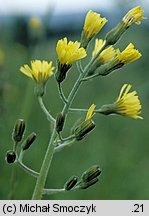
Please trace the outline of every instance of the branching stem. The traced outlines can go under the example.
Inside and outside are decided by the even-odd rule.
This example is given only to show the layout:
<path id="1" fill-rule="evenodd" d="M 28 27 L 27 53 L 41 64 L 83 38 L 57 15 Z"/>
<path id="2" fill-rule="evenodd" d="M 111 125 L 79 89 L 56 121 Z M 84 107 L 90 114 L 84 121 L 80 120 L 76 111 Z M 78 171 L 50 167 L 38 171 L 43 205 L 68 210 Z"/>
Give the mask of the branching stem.
<path id="1" fill-rule="evenodd" d="M 36 185 L 34 191 L 32 198 L 32 199 L 36 200 L 40 200 L 42 198 L 43 190 L 44 187 L 46 182 L 47 177 L 52 160 L 55 149 L 54 145 L 54 141 L 56 136 L 56 125 L 55 120 L 47 110 L 44 105 L 41 97 L 38 97 L 38 98 L 41 108 L 46 115 L 48 120 L 49 120 L 53 123 L 54 127 L 53 130 L 48 146 L 43 162 L 41 168 L 39 176 L 37 179 Z M 91 69 L 92 65 L 100 53 L 104 48 L 105 48 L 106 44 L 98 53 L 88 64 L 84 69 L 83 73 L 81 73 L 74 85 L 68 97 L 68 101 L 64 106 L 62 112 L 67 116 L 69 109 L 81 85 L 83 78 L 87 77 L 86 76 L 92 68 Z M 59 149 L 58 148 L 60 149 L 62 145 L 61 145 L 55 148 Z M 69 142 L 69 146 L 71 143 L 72 142 Z M 68 146 L 68 142 L 66 145 L 65 146 Z M 63 143 L 63 148 L 64 146 L 64 144 Z"/>
<path id="2" fill-rule="evenodd" d="M 82 67 L 81 60 L 79 60 L 78 62 L 77 60 L 76 66 L 77 64 L 77 68 L 81 75 L 82 72 L 83 74 L 83 68 Z"/>

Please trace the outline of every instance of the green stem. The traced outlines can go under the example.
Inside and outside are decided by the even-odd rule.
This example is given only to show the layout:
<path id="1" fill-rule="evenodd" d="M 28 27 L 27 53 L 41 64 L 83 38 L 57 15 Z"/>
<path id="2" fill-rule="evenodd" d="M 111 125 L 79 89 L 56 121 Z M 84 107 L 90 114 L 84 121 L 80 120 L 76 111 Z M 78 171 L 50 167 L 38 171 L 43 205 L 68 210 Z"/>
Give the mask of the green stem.
<path id="1" fill-rule="evenodd" d="M 68 102 L 64 94 L 60 83 L 58 83 L 58 88 L 60 97 L 64 103 L 67 103 Z"/>
<path id="2" fill-rule="evenodd" d="M 68 97 L 68 103 L 64 105 L 64 107 L 62 111 L 66 116 L 68 111 L 68 110 L 71 105 L 74 98 L 76 94 L 79 89 L 80 86 L 82 82 L 82 78 L 84 77 L 84 74 L 80 74 L 80 75 L 71 91 Z"/>
<path id="3" fill-rule="evenodd" d="M 83 81 L 87 81 L 94 78 L 98 77 L 98 76 L 101 74 L 98 73 L 94 74 L 90 76 L 86 77 L 83 79 L 81 80 Z"/>
<path id="4" fill-rule="evenodd" d="M 91 59 L 91 60 L 88 64 L 84 69 L 84 72 L 80 74 L 80 75 L 77 80 L 68 97 L 68 101 L 66 105 L 65 103 L 63 110 L 62 111 L 66 116 L 67 114 L 67 113 L 69 109 L 69 108 L 71 105 L 73 100 L 79 89 L 79 87 L 80 87 L 83 80 L 92 68 L 91 67 L 95 61 L 98 57 L 101 52 L 106 48 L 107 44 L 106 43 L 96 55 L 95 57 Z"/>
<path id="5" fill-rule="evenodd" d="M 56 130 L 55 127 L 54 127 L 51 138 L 49 142 L 48 147 L 46 152 L 45 157 L 42 164 L 39 176 L 37 180 L 36 184 L 32 198 L 34 200 L 40 200 L 42 198 L 43 190 L 46 180 L 50 166 L 52 161 L 54 150 L 54 145 L 53 145 L 56 134 Z"/>
<path id="6" fill-rule="evenodd" d="M 75 138 L 75 137 L 74 133 L 73 135 L 71 135 L 65 138 L 63 138 L 63 141 L 68 141 L 69 139 L 69 141 Z"/>
<path id="7" fill-rule="evenodd" d="M 55 148 L 54 147 L 54 140 L 56 135 L 55 120 L 49 113 L 45 107 L 44 105 L 41 97 L 38 97 L 39 102 L 41 107 L 43 111 L 46 115 L 48 119 L 54 123 L 54 127 L 51 138 L 49 142 L 47 150 L 42 164 L 39 176 L 37 180 L 36 184 L 32 198 L 34 200 L 40 200 L 42 197 L 43 191 L 48 173 L 52 160 Z M 95 58 L 93 58 L 85 68 L 83 73 L 81 73 L 73 87 L 68 97 L 68 101 L 67 104 L 66 102 L 62 111 L 66 116 L 67 114 L 75 96 L 78 91 L 80 86 L 81 86 L 82 80 L 90 70 L 91 67 L 94 61 L 98 56 L 95 56 Z M 101 51 L 98 52 L 98 53 L 99 54 Z"/>
<path id="8" fill-rule="evenodd" d="M 62 144 L 60 144 L 60 145 L 55 147 L 54 149 L 54 153 L 58 152 L 65 148 L 66 147 L 70 147 L 68 146 L 72 145 L 72 143 L 77 139 L 74 138 L 68 141 L 66 141 Z"/>
<path id="9" fill-rule="evenodd" d="M 81 74 L 82 72 L 83 74 L 83 68 L 82 67 L 81 60 L 79 60 L 78 62 L 77 60 L 76 66 L 77 64 L 77 68 Z"/>
<path id="10" fill-rule="evenodd" d="M 18 160 L 17 163 L 20 167 L 24 169 L 24 171 L 25 171 L 29 174 L 36 178 L 39 176 L 39 173 L 31 169 L 22 163 L 22 162 Z"/>
<path id="11" fill-rule="evenodd" d="M 24 155 L 25 152 L 23 150 L 22 148 L 19 156 L 18 161 L 22 162 Z"/>
<path id="12" fill-rule="evenodd" d="M 89 110 L 87 109 L 73 108 L 69 108 L 69 111 L 72 112 L 87 112 Z M 97 113 L 103 114 L 101 110 L 100 111 L 100 107 L 99 109 L 95 109 L 94 112 Z"/>
<path id="13" fill-rule="evenodd" d="M 42 97 L 39 96 L 38 99 L 40 106 L 42 110 L 45 114 L 47 116 L 47 120 L 54 124 L 55 124 L 55 120 L 50 113 L 49 113 L 44 104 L 43 101 Z"/>
<path id="14" fill-rule="evenodd" d="M 59 193 L 65 192 L 67 191 L 63 188 L 61 189 L 43 189 L 43 194 L 45 194 L 49 195 Z"/>

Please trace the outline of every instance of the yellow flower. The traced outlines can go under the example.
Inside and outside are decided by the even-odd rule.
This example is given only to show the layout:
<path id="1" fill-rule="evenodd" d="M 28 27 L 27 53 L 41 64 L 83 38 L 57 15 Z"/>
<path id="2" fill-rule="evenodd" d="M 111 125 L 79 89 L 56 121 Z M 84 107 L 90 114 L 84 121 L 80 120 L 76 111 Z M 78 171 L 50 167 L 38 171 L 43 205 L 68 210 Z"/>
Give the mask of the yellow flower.
<path id="1" fill-rule="evenodd" d="M 143 17 L 144 11 L 145 10 L 142 10 L 140 6 L 138 6 L 134 8 L 129 11 L 128 12 L 124 17 L 123 20 L 127 27 L 128 27 L 135 23 L 138 24 L 142 23 L 139 21 L 146 19 Z"/>
<path id="2" fill-rule="evenodd" d="M 118 49 L 114 49 L 113 46 L 109 46 L 109 47 L 102 51 L 98 58 L 98 61 L 102 64 L 106 63 L 110 61 L 117 55 Z M 98 54 L 98 53 L 104 45 L 105 45 L 106 41 L 101 39 L 98 40 L 97 38 L 95 41 L 95 46 L 93 51 L 92 54 L 93 57 Z"/>
<path id="3" fill-rule="evenodd" d="M 95 104 L 92 104 L 89 108 L 87 113 L 86 116 L 85 120 L 80 124 L 76 127 L 74 132 L 76 140 L 79 140 L 77 141 L 81 140 L 90 132 L 95 128 L 95 125 L 92 119 L 92 117 L 93 117 L 95 113 L 94 114 L 94 110 L 96 106 Z"/>
<path id="4" fill-rule="evenodd" d="M 144 11 L 142 10 L 140 6 L 138 6 L 134 8 L 129 11 L 123 18 L 119 24 L 118 22 L 118 25 L 109 32 L 106 36 L 106 40 L 108 45 L 114 45 L 121 37 L 124 33 L 132 24 L 137 23 L 135 24 L 139 24 L 141 23 L 140 21 L 144 19 L 147 19 L 143 17 L 143 15 Z"/>
<path id="5" fill-rule="evenodd" d="M 129 84 L 124 84 L 121 90 L 118 98 L 114 104 L 114 112 L 121 115 L 131 117 L 137 119 L 144 119 L 140 116 L 141 110 L 141 106 L 140 101 L 137 95 L 136 96 L 137 92 L 135 91 L 129 92 L 132 86 Z"/>
<path id="6" fill-rule="evenodd" d="M 119 61 L 125 64 L 131 63 L 132 62 L 138 59 L 142 56 L 140 52 L 134 48 L 134 46 L 131 42 L 126 48 L 125 50 L 119 53 L 118 57 Z"/>
<path id="7" fill-rule="evenodd" d="M 102 48 L 105 44 L 106 42 L 106 40 L 98 39 L 96 39 L 95 42 L 94 50 L 93 50 L 92 54 L 93 58 L 96 54 L 97 56 L 97 54 Z"/>
<path id="8" fill-rule="evenodd" d="M 96 114 L 94 113 L 93 113 L 96 106 L 97 105 L 93 104 L 89 107 L 87 114 L 86 115 L 85 121 L 88 120 L 89 120 Z"/>
<path id="9" fill-rule="evenodd" d="M 87 55 L 85 50 L 84 48 L 80 48 L 80 42 L 76 41 L 74 42 L 70 41 L 68 44 L 67 39 L 68 38 L 64 38 L 64 39 L 59 40 L 57 44 L 56 50 L 60 64 L 64 65 L 64 64 L 68 65 L 72 65 L 73 62 L 74 64 L 74 62 L 83 58 Z"/>
<path id="10" fill-rule="evenodd" d="M 49 62 L 45 61 L 35 60 L 36 61 L 31 61 L 31 67 L 30 67 L 26 64 L 20 68 L 20 71 L 26 75 L 27 76 L 33 79 L 39 84 L 45 84 L 48 79 L 53 73 L 54 67 L 52 65 L 52 61 L 48 63 Z"/>
<path id="11" fill-rule="evenodd" d="M 42 25 L 42 24 L 41 20 L 37 17 L 33 17 L 29 20 L 29 24 L 30 28 L 37 29 L 41 27 Z"/>
<path id="12" fill-rule="evenodd" d="M 94 37 L 101 29 L 105 24 L 107 21 L 107 19 L 105 18 L 103 18 L 99 15 L 101 14 L 96 13 L 91 10 L 87 13 L 87 15 L 86 16 L 83 30 L 86 38 L 88 39 Z"/>

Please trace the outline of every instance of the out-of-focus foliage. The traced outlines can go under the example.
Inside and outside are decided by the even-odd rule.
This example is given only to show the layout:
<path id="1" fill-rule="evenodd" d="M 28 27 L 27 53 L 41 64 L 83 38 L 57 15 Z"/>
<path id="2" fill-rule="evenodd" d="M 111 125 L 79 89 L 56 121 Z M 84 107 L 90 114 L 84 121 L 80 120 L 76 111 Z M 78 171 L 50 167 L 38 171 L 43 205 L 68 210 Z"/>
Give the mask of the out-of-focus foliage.
<path id="1" fill-rule="evenodd" d="M 46 184 L 46 187 L 53 188 L 61 188 L 70 176 L 75 175 L 81 175 L 82 172 L 92 165 L 99 164 L 102 171 L 99 183 L 92 187 L 86 190 L 71 192 L 43 197 L 46 199 L 148 199 L 149 189 L 148 185 L 149 179 L 149 149 L 148 138 L 149 140 L 148 125 L 149 120 L 148 111 L 149 102 L 148 55 L 149 50 L 148 39 L 149 26 L 142 25 L 140 26 L 135 26 L 126 33 L 122 39 L 116 46 L 122 48 L 126 47 L 129 42 L 133 42 L 143 55 L 141 59 L 106 77 L 100 77 L 82 85 L 79 93 L 76 97 L 72 107 L 87 108 L 93 103 L 99 106 L 105 103 L 113 102 L 121 87 L 125 83 L 129 83 L 133 85 L 137 91 L 142 103 L 143 108 L 142 115 L 145 120 L 137 120 L 126 118 L 119 116 L 101 116 L 96 114 L 95 118 L 96 128 L 93 132 L 82 141 L 75 143 L 72 147 L 55 154 Z M 27 152 L 24 158 L 24 163 L 36 170 L 39 171 L 47 146 L 49 138 L 49 131 L 50 127 L 38 104 L 37 100 L 34 95 L 34 83 L 19 72 L 20 66 L 26 63 L 29 63 L 31 59 L 53 60 L 56 67 L 56 53 L 55 49 L 57 40 L 61 38 L 61 35 L 55 35 L 53 38 L 46 34 L 46 27 L 43 26 L 41 34 L 34 38 L 36 35 L 28 33 L 28 26 L 26 21 L 19 19 L 13 26 L 13 28 L 5 28 L 0 35 L 0 48 L 4 54 L 4 60 L 0 67 L 0 130 L 1 142 L 0 167 L 1 171 L 0 186 L 0 199 L 30 199 L 35 185 L 35 179 L 31 177 L 18 167 L 6 164 L 4 159 L 6 151 L 12 148 L 11 134 L 14 122 L 19 118 L 25 119 L 27 126 L 25 137 L 33 131 L 37 132 L 37 138 L 34 144 Z M 63 105 L 59 98 L 55 79 L 53 78 L 48 81 L 47 89 L 47 93 L 44 97 L 45 103 L 55 117 Z M 64 83 L 64 91 L 68 94 L 77 76 L 77 71 L 74 65 Z M 71 128 L 78 118 L 83 118 L 86 116 L 72 114 L 67 123 L 67 128 Z M 70 39 L 79 40 L 80 35 L 77 31 L 75 35 L 66 35 Z M 88 51 L 91 54 L 93 47 L 93 43 Z M 63 135 L 69 135 L 66 129 Z M 88 62 L 88 58 L 82 63 Z"/>

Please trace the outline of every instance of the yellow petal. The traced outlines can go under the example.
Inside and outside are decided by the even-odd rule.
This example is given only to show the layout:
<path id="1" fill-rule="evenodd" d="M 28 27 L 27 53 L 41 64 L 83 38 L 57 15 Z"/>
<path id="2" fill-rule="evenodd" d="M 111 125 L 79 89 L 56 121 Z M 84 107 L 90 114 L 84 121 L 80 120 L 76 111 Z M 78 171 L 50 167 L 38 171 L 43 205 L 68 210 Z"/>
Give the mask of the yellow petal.
<path id="1" fill-rule="evenodd" d="M 87 113 L 86 116 L 85 120 L 87 120 L 91 119 L 94 115 L 96 113 L 93 113 L 94 110 L 96 106 L 95 104 L 92 104 L 89 108 Z"/>

